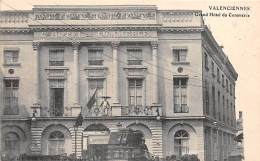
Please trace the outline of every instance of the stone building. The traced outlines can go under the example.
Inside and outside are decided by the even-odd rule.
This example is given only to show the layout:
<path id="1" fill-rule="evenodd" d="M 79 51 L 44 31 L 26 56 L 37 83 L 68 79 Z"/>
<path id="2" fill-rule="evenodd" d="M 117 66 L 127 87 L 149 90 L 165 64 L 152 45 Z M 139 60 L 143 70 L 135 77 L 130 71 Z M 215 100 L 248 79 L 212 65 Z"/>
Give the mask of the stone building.
<path id="1" fill-rule="evenodd" d="M 89 144 L 102 144 L 119 123 L 122 127 L 140 131 L 144 134 L 146 144 L 150 152 L 155 156 L 163 157 L 174 155 L 178 158 L 185 154 L 196 154 L 201 161 L 208 161 L 215 160 L 222 161 L 227 160 L 229 153 L 234 145 L 233 138 L 236 134 L 235 103 L 235 82 L 238 76 L 230 61 L 216 41 L 200 15 L 201 11 L 195 10 L 160 10 L 154 5 L 122 6 L 57 6 L 42 5 L 36 6 L 31 10 L 1 11 L 0 20 L 0 70 L 2 126 L 1 130 L 2 154 L 8 154 L 11 158 L 21 153 L 50 155 L 66 153 L 70 154 L 76 152 L 79 158 Z M 83 115 L 83 124 L 79 128 L 74 128 L 75 120 L 81 110 Z M 95 92 L 96 101 L 92 107 L 87 106 Z"/>

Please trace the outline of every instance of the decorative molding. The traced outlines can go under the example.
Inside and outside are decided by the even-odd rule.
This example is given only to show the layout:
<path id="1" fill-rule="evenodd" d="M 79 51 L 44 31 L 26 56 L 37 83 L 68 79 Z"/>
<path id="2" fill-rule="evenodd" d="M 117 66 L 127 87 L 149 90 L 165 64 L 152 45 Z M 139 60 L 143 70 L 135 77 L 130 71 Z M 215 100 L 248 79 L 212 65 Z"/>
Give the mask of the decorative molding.
<path id="1" fill-rule="evenodd" d="M 31 11 L 2 11 L 0 17 L 0 23 L 3 24 L 8 23 L 6 24 L 15 23 L 28 23 L 28 21 L 29 15 Z"/>
<path id="2" fill-rule="evenodd" d="M 49 80 L 52 79 L 63 79 L 63 80 L 67 79 L 67 71 L 70 69 L 67 67 L 49 67 L 45 68 L 45 69 L 47 73 L 47 75 Z"/>
<path id="3" fill-rule="evenodd" d="M 165 32 L 182 32 L 186 33 L 189 32 L 187 33 L 196 32 L 201 32 L 205 31 L 205 28 L 203 27 L 163 27 L 158 29 L 160 30 L 158 31 Z"/>
<path id="4" fill-rule="evenodd" d="M 118 49 L 120 42 L 118 41 L 113 41 L 112 40 L 111 45 L 113 49 Z"/>
<path id="5" fill-rule="evenodd" d="M 126 71 L 126 74 L 129 79 L 130 78 L 145 78 L 147 73 L 147 67 L 143 66 L 135 66 L 131 67 L 130 66 L 122 68 Z"/>
<path id="6" fill-rule="evenodd" d="M 151 43 L 152 49 L 157 49 L 158 47 L 158 41 L 152 41 Z"/>
<path id="7" fill-rule="evenodd" d="M 73 41 L 72 44 L 73 50 L 79 50 L 80 42 L 77 41 Z"/>
<path id="8" fill-rule="evenodd" d="M 88 9 L 86 10 L 77 10 L 77 8 L 71 12 L 69 11 L 71 10 L 64 9 L 64 11 L 50 10 L 48 9 L 44 11 L 41 11 L 35 10 L 33 17 L 33 18 L 38 21 L 51 20 L 57 21 L 55 20 L 89 20 L 87 21 L 100 20 L 102 21 L 107 20 L 111 20 L 115 21 L 115 20 L 119 21 L 126 20 L 145 21 L 149 21 L 153 20 L 156 21 L 156 10 L 145 10 L 137 9 L 134 11 L 126 8 L 123 10 L 109 10 L 105 9 L 93 10 Z M 63 12 L 66 11 L 68 12 Z"/>
<path id="9" fill-rule="evenodd" d="M 40 46 L 40 42 L 36 41 L 33 41 L 35 42 L 32 42 L 33 50 L 38 50 Z"/>
<path id="10" fill-rule="evenodd" d="M 107 74 L 108 68 L 106 67 L 101 66 L 99 67 L 94 67 L 88 66 L 90 67 L 86 67 L 85 69 L 87 73 L 87 78 L 89 79 L 93 78 L 92 79 L 100 78 L 103 79 L 101 78 L 105 79 Z"/>
<path id="11" fill-rule="evenodd" d="M 11 27 L 12 28 L 6 27 L 2 28 L 1 26 L 0 31 L 0 33 L 30 33 L 31 31 L 31 29 L 29 28 L 18 28 L 20 27 L 15 28 Z"/>
<path id="12" fill-rule="evenodd" d="M 69 42 L 78 41 L 82 42 L 87 41 L 116 41 L 112 44 L 117 44 L 117 41 L 123 41 L 136 40 L 149 41 L 156 40 L 158 39 L 157 32 L 155 31 L 117 31 L 88 31 L 69 31 L 65 30 L 67 31 L 48 31 L 34 32 L 34 39 L 38 41 L 45 41 L 50 42 L 60 41 L 65 42 L 65 41 Z"/>

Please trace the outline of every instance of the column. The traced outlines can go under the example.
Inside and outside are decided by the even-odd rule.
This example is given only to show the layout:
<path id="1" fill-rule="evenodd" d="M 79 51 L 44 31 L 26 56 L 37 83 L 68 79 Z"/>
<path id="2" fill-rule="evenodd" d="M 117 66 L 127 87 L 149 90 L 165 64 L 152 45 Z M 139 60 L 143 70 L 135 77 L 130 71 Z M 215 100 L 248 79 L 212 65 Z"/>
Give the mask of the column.
<path id="1" fill-rule="evenodd" d="M 152 77 L 153 83 L 153 93 L 152 102 L 153 104 L 157 104 L 159 103 L 158 96 L 158 77 L 159 79 L 158 73 L 159 69 L 158 71 L 158 55 L 157 51 L 158 47 L 158 43 L 157 41 L 153 41 L 152 43 L 151 41 L 152 51 L 152 64 L 153 64 L 152 68 L 153 78 Z"/>
<path id="2" fill-rule="evenodd" d="M 33 45 L 33 54 L 35 57 L 35 61 L 36 65 L 35 70 L 35 74 L 36 74 L 34 86 L 35 90 L 35 96 L 33 101 L 33 105 L 31 107 L 33 115 L 34 116 L 40 116 L 40 106 L 41 108 L 40 101 L 40 68 L 39 51 L 40 43 L 38 42 L 33 42 L 32 47 Z"/>
<path id="3" fill-rule="evenodd" d="M 117 103 L 117 104 L 121 103 L 119 101 L 119 79 L 118 75 L 119 71 L 118 67 L 119 65 L 118 50 L 119 42 L 116 41 L 111 43 L 112 47 L 113 63 L 113 90 L 114 96 L 113 103 Z"/>
<path id="4" fill-rule="evenodd" d="M 113 93 L 112 102 L 113 100 L 112 109 L 112 116 L 121 116 L 121 107 L 119 97 L 119 65 L 119 60 L 120 62 L 118 55 L 118 47 L 120 42 L 116 41 L 111 43 L 112 47 L 113 65 L 112 70 L 113 80 L 112 78 L 113 84 Z"/>
<path id="5" fill-rule="evenodd" d="M 78 116 L 78 113 L 79 115 L 81 109 L 80 104 L 79 92 L 80 92 L 79 75 L 79 48 L 80 42 L 72 42 L 73 56 L 73 74 L 72 72 L 73 80 L 73 89 L 74 93 L 73 98 L 72 112 L 72 116 Z"/>

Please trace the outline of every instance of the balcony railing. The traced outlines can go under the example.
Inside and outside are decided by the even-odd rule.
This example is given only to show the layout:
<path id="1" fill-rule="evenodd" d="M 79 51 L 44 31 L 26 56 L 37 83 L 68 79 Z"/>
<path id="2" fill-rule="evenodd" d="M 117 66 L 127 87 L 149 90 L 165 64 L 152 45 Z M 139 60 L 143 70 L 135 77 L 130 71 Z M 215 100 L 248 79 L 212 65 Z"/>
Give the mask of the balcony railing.
<path id="1" fill-rule="evenodd" d="M 110 106 L 104 107 L 95 105 L 90 109 L 86 108 L 88 107 L 82 109 L 83 118 L 84 117 L 104 117 L 123 116 L 161 116 L 161 106 Z M 48 110 L 44 112 L 45 111 L 40 111 L 43 112 L 41 116 L 45 116 L 56 117 L 56 116 L 61 117 L 71 117 L 73 112 L 73 109 L 70 108 L 66 106 L 67 107 L 61 108 L 51 108 Z"/>
<path id="2" fill-rule="evenodd" d="M 50 116 L 61 116 L 62 117 L 64 113 L 62 109 L 53 109 L 49 111 Z"/>
<path id="3" fill-rule="evenodd" d="M 95 106 L 90 109 L 86 109 L 85 116 L 90 117 L 99 117 L 103 116 L 107 117 L 108 116 L 112 116 L 112 107 L 105 107 L 99 106 Z"/>
<path id="4" fill-rule="evenodd" d="M 153 110 L 151 106 L 122 106 L 122 115 L 125 116 L 153 116 Z"/>
<path id="5" fill-rule="evenodd" d="M 121 106 L 121 116 L 156 116 L 161 115 L 161 107 L 159 106 Z M 85 115 L 85 116 L 92 117 L 104 116 L 108 117 L 110 116 L 114 116 L 113 113 L 117 110 L 116 108 L 112 106 L 110 107 L 106 107 L 94 106 L 93 108 L 89 109 L 86 110 Z"/>

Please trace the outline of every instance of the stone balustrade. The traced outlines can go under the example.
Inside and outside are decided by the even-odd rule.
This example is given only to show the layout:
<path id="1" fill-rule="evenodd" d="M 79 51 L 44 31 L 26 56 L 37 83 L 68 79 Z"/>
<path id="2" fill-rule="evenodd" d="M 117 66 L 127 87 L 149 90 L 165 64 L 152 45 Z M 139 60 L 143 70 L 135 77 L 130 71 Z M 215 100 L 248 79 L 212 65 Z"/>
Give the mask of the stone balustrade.
<path id="1" fill-rule="evenodd" d="M 3 11 L 1 12 L 0 13 L 0 22 L 1 26 L 0 27 L 9 27 L 13 28 L 13 27 L 17 28 L 22 27 L 28 27 L 28 23 L 30 11 Z"/>

